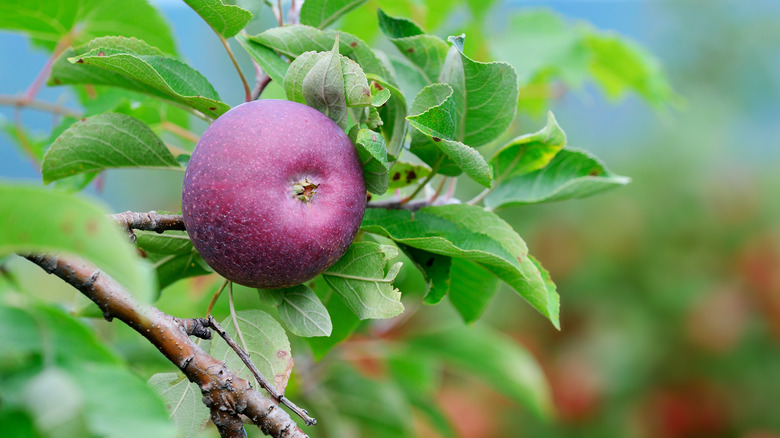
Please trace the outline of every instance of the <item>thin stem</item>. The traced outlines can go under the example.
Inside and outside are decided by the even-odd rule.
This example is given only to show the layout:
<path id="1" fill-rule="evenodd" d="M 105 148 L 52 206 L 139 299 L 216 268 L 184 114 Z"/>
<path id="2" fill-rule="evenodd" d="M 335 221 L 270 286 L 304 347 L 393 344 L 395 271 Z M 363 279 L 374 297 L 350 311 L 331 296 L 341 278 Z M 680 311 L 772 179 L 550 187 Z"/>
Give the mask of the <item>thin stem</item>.
<path id="1" fill-rule="evenodd" d="M 278 17 L 279 27 L 284 26 L 283 17 L 282 5 L 281 0 L 277 0 L 278 10 L 279 12 Z"/>
<path id="2" fill-rule="evenodd" d="M 448 186 L 447 190 L 445 194 L 445 200 L 449 200 L 453 198 L 455 191 L 457 183 L 457 178 L 450 178 L 450 182 Z"/>
<path id="3" fill-rule="evenodd" d="M 287 20 L 289 25 L 293 25 L 298 24 L 298 13 L 296 9 L 296 4 L 295 0 L 291 0 L 290 8 L 289 8 Z"/>
<path id="4" fill-rule="evenodd" d="M 240 68 L 236 59 L 230 47 L 228 42 L 225 38 L 220 35 L 218 35 L 221 42 L 228 54 L 234 67 L 237 71 L 242 83 L 245 93 L 245 101 L 247 102 L 251 101 L 251 91 L 248 83 L 243 73 Z"/>
<path id="5" fill-rule="evenodd" d="M 258 74 L 255 87 L 252 92 L 252 99 L 254 100 L 258 99 L 264 90 L 271 81 L 271 77 L 268 74 L 261 70 L 261 74 Z"/>
<path id="6" fill-rule="evenodd" d="M 492 186 L 491 188 L 487 188 L 485 189 L 479 194 L 475 197 L 469 201 L 466 203 L 470 205 L 474 205 L 482 201 L 492 190 Z M 494 183 L 493 187 L 494 185 L 495 187 L 495 181 Z"/>
<path id="7" fill-rule="evenodd" d="M 435 192 L 431 198 L 430 197 L 429 202 L 433 203 L 438 197 L 442 191 L 445 184 L 448 178 L 443 176 Z"/>
<path id="8" fill-rule="evenodd" d="M 196 143 L 199 141 L 199 136 L 198 136 L 190 131 L 185 129 L 180 126 L 166 120 L 161 122 L 160 127 L 165 130 L 183 139 Z"/>
<path id="9" fill-rule="evenodd" d="M 208 324 L 215 330 L 236 353 L 246 366 L 253 374 L 260 385 L 275 399 L 286 406 L 291 410 L 302 418 L 306 424 L 310 426 L 316 424 L 316 419 L 309 416 L 305 410 L 300 408 L 288 399 L 266 380 L 251 360 L 246 352 L 238 345 L 212 316 L 208 316 Z"/>
<path id="10" fill-rule="evenodd" d="M 185 154 L 191 154 L 191 151 L 184 149 L 166 142 L 165 145 L 169 151 L 174 157 Z M 170 170 L 175 170 L 184 171 L 185 169 L 183 168 L 171 167 Z"/>
<path id="11" fill-rule="evenodd" d="M 228 281 L 228 297 L 230 313 L 233 324 L 237 334 L 241 342 L 243 348 L 246 353 L 248 350 L 246 343 L 243 336 L 242 332 L 239 327 L 233 299 L 233 282 Z M 246 356 L 249 356 L 248 352 Z"/>
<path id="12" fill-rule="evenodd" d="M 213 296 L 211 300 L 207 309 L 206 315 L 207 319 L 210 316 L 214 306 L 219 297 L 227 285 L 229 281 L 230 280 L 225 280 L 220 287 Z"/>
<path id="13" fill-rule="evenodd" d="M 81 118 L 81 113 L 77 111 L 64 106 L 52 103 L 31 98 L 20 97 L 7 95 L 0 95 L 0 105 L 6 106 L 25 107 L 58 115 L 62 115 L 77 118 Z"/>
<path id="14" fill-rule="evenodd" d="M 444 159 L 443 155 L 432 167 L 431 171 L 423 182 L 417 187 L 413 193 L 400 201 L 401 205 L 405 204 L 412 200 L 432 179 L 436 174 L 440 165 Z"/>
<path id="15" fill-rule="evenodd" d="M 73 30 L 72 31 L 63 36 L 58 42 L 51 55 L 39 73 L 26 91 L 23 98 L 26 100 L 31 100 L 35 98 L 45 82 L 51 71 L 54 61 L 63 53 L 65 49 L 71 45 L 74 39 Z"/>

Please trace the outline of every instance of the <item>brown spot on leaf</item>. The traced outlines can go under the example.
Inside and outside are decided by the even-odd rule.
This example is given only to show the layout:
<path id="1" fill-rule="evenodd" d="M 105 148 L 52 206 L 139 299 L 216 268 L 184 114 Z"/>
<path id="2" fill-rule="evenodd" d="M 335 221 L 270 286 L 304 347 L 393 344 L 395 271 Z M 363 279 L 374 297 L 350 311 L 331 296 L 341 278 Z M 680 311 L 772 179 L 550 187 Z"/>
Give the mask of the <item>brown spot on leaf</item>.
<path id="1" fill-rule="evenodd" d="M 377 140 L 377 138 L 375 134 L 372 134 L 372 141 L 376 142 Z"/>
<path id="2" fill-rule="evenodd" d="M 84 63 L 83 58 L 82 60 L 81 58 L 76 61 L 78 63 L 82 63 L 82 64 Z"/>
<path id="3" fill-rule="evenodd" d="M 414 53 L 415 49 L 414 51 L 414 48 L 411 47 L 407 49 L 407 52 L 410 53 Z"/>
<path id="4" fill-rule="evenodd" d="M 433 141 L 436 142 L 440 142 L 441 140 L 441 138 L 435 137 L 436 136 L 432 137 Z"/>
<path id="5" fill-rule="evenodd" d="M 406 178 L 406 182 L 410 182 L 416 180 L 417 178 L 416 172 L 413 170 L 409 170 L 407 173 Z"/>
<path id="6" fill-rule="evenodd" d="M 598 176 L 602 173 L 601 172 L 599 169 L 595 169 L 589 172 L 589 176 Z"/>
<path id="7" fill-rule="evenodd" d="M 400 178 L 401 177 L 400 172 L 397 172 L 393 174 L 392 179 L 394 181 L 398 181 Z"/>
<path id="8" fill-rule="evenodd" d="M 54 80 L 53 78 L 53 83 L 57 85 L 60 85 L 61 84 L 61 80 L 56 78 Z"/>
<path id="9" fill-rule="evenodd" d="M 98 52 L 98 56 L 101 57 L 105 56 L 105 52 L 101 50 L 101 51 Z"/>
<path id="10" fill-rule="evenodd" d="M 83 118 L 79 121 L 81 122 L 85 122 L 86 120 L 86 118 Z"/>
<path id="11" fill-rule="evenodd" d="M 350 47 L 357 47 L 358 43 L 356 41 L 352 41 L 354 42 L 350 43 Z"/>
<path id="12" fill-rule="evenodd" d="M 209 110 L 214 111 L 218 108 L 215 107 L 209 107 Z"/>
<path id="13" fill-rule="evenodd" d="M 289 380 L 294 363 L 293 357 L 286 351 L 280 349 L 277 353 L 277 358 L 284 360 L 287 362 L 284 370 L 281 372 L 274 375 L 274 387 L 283 394 Z"/>
<path id="14" fill-rule="evenodd" d="M 89 220 L 86 225 L 86 230 L 88 234 L 89 235 L 94 236 L 98 232 L 100 228 L 100 224 L 96 220 L 92 219 L 94 220 Z"/>
<path id="15" fill-rule="evenodd" d="M 371 200 L 372 199 L 372 195 L 371 194 L 367 192 L 366 196 L 366 200 L 367 202 Z"/>
<path id="16" fill-rule="evenodd" d="M 74 226 L 73 221 L 69 218 L 63 221 L 60 227 L 61 231 L 65 234 L 69 234 L 73 232 L 74 228 Z"/>
<path id="17" fill-rule="evenodd" d="M 372 86 L 375 88 L 380 91 L 384 89 L 383 88 L 380 84 L 376 82 L 372 82 Z"/>

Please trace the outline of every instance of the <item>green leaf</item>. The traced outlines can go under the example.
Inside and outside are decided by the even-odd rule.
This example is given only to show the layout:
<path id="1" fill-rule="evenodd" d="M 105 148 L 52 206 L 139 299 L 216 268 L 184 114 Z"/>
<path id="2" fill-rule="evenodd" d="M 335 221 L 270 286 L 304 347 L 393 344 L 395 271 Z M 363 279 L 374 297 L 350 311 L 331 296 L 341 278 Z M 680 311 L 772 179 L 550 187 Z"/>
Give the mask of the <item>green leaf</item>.
<path id="1" fill-rule="evenodd" d="M 504 180 L 511 177 L 528 173 L 545 167 L 566 144 L 566 134 L 557 123 L 552 112 L 548 112 L 547 124 L 540 131 L 518 137 L 511 141 L 499 151 L 490 161 L 496 179 Z"/>
<path id="2" fill-rule="evenodd" d="M 170 416 L 176 425 L 180 436 L 187 437 L 197 436 L 203 429 L 210 416 L 210 410 L 203 404 L 201 391 L 197 384 L 190 382 L 182 373 L 159 373 L 151 376 L 147 383 L 159 394 L 165 403 Z"/>
<path id="3" fill-rule="evenodd" d="M 450 271 L 450 282 L 449 297 L 450 301 L 466 323 L 471 323 L 480 318 L 488 304 L 498 290 L 500 285 L 498 279 L 488 270 L 476 263 L 461 259 L 453 259 Z"/>
<path id="4" fill-rule="evenodd" d="M 319 337 L 305 338 L 309 345 L 316 360 L 320 360 L 336 345 L 350 336 L 358 326 L 360 321 L 341 298 L 337 296 L 337 293 L 330 288 L 327 282 L 322 276 L 319 276 L 309 283 L 311 290 L 315 292 L 324 304 L 328 314 L 332 323 L 332 329 L 331 334 L 327 337 Z"/>
<path id="5" fill-rule="evenodd" d="M 402 265 L 400 262 L 391 266 L 385 275 L 385 266 L 388 261 L 394 259 L 398 254 L 396 247 L 369 242 L 358 242 L 351 245 L 347 252 L 338 262 L 322 274 L 329 286 L 339 293 L 349 308 L 361 319 L 381 319 L 396 316 L 403 312 L 404 308 L 400 300 L 402 294 L 391 285 Z"/>
<path id="6" fill-rule="evenodd" d="M 594 156 L 583 150 L 571 149 L 563 149 L 555 156 L 547 166 L 539 170 L 512 178 L 501 182 L 494 189 L 485 199 L 486 208 L 495 209 L 501 207 L 549 202 L 586 197 L 627 184 L 631 179 L 617 175 L 608 170 L 604 164 Z"/>
<path id="7" fill-rule="evenodd" d="M 189 128 L 190 122 L 190 113 L 179 107 L 159 100 L 149 99 L 145 96 L 124 90 L 112 89 L 114 91 L 118 91 L 129 94 L 129 98 L 121 98 L 117 103 L 110 111 L 131 116 L 143 122 L 151 127 L 157 127 L 165 123 L 172 124 L 185 129 Z"/>
<path id="8" fill-rule="evenodd" d="M 413 109 L 428 106 L 427 110 L 419 114 L 411 115 L 406 118 L 410 124 L 426 137 L 427 145 L 433 144 L 435 148 L 444 153 L 451 162 L 475 181 L 486 187 L 490 187 L 492 180 L 491 170 L 484 158 L 473 148 L 453 139 L 457 134 L 457 113 L 453 96 L 453 90 L 448 84 L 433 84 L 424 88 L 415 99 Z M 443 158 L 438 154 L 430 154 L 431 149 L 429 145 L 424 153 L 420 150 L 425 148 L 420 141 L 416 141 L 412 151 L 427 163 L 434 167 L 438 168 Z"/>
<path id="9" fill-rule="evenodd" d="M 386 103 L 390 98 L 392 94 L 389 90 L 383 87 L 375 81 L 372 81 L 370 86 L 371 98 L 371 106 L 376 107 L 380 107 Z"/>
<path id="10" fill-rule="evenodd" d="M 422 355 L 431 355 L 467 372 L 476 374 L 497 390 L 529 408 L 533 413 L 543 418 L 550 418 L 552 414 L 551 394 L 544 375 L 534 357 L 514 340 L 486 327 L 477 326 L 473 327 L 461 327 L 416 338 L 411 341 L 411 345 Z"/>
<path id="11" fill-rule="evenodd" d="M 372 74 L 366 74 L 367 78 L 376 84 L 390 91 L 391 97 L 383 106 L 378 109 L 379 113 L 383 122 L 382 129 L 383 134 L 386 139 L 388 157 L 393 160 L 398 158 L 405 140 L 407 123 L 406 124 L 407 106 L 406 99 L 401 91 L 392 84 L 379 76 Z M 377 85 L 372 85 L 373 89 Z"/>
<path id="12" fill-rule="evenodd" d="M 289 100 L 300 103 L 305 104 L 306 102 L 303 92 L 303 82 L 306 75 L 310 72 L 312 68 L 321 58 L 320 54 L 329 53 L 327 52 L 320 52 L 311 51 L 303 53 L 292 62 L 287 70 L 283 80 L 283 84 L 288 101 Z"/>
<path id="13" fill-rule="evenodd" d="M 365 377 L 357 370 L 345 364 L 339 364 L 331 368 L 329 377 L 323 383 L 331 403 L 338 407 L 339 415 L 354 418 L 362 428 L 369 429 L 357 436 L 384 437 L 408 437 L 415 436 L 412 424 L 413 416 L 408 404 L 400 390 L 396 385 L 389 385 L 384 382 Z"/>
<path id="14" fill-rule="evenodd" d="M 550 10 L 532 10 L 516 13 L 508 19 L 508 35 L 504 38 L 494 38 L 491 47 L 494 58 L 507 61 L 515 67 L 521 84 L 526 85 L 543 76 L 560 77 L 570 87 L 578 89 L 587 76 L 588 52 L 581 40 L 580 33 L 576 27 L 567 25 L 562 16 Z M 520 99 L 526 99 L 521 91 Z"/>
<path id="15" fill-rule="evenodd" d="M 172 168 L 181 170 L 182 168 L 158 136 L 142 122 L 129 116 L 113 113 L 104 113 L 75 123 L 58 137 L 43 157 L 42 168 L 43 179 L 46 184 L 58 179 L 77 174 L 104 170 L 110 168 L 125 168 L 129 167 L 148 168 Z"/>
<path id="16" fill-rule="evenodd" d="M 435 207 L 426 207 L 414 212 L 399 210 L 368 209 L 365 213 L 361 229 L 366 232 L 383 235 L 399 243 L 433 253 L 467 260 L 481 264 L 510 285 L 535 308 L 558 328 L 558 295 L 550 292 L 539 272 L 528 258 L 526 244 L 509 225 L 496 215 L 477 206 L 455 204 Z"/>
<path id="17" fill-rule="evenodd" d="M 32 354 L 49 354 L 57 365 L 67 369 L 77 369 L 83 366 L 85 362 L 119 365 L 122 360 L 108 348 L 105 343 L 98 339 L 91 329 L 59 308 L 43 304 L 38 304 L 21 309 L 0 304 L 0 329 L 15 335 L 0 337 L 0 363 L 8 363 L 12 359 L 23 358 Z"/>
<path id="18" fill-rule="evenodd" d="M 396 161 L 390 169 L 390 183 L 389 188 L 392 189 L 401 188 L 413 184 L 421 178 L 425 177 L 430 173 L 431 169 L 425 165 L 408 163 L 409 162 Z"/>
<path id="19" fill-rule="evenodd" d="M 300 22 L 305 25 L 316 27 L 322 29 L 327 27 L 344 15 L 366 2 L 368 0 L 308 0 L 301 6 L 300 15 Z"/>
<path id="20" fill-rule="evenodd" d="M 372 98 L 366 77 L 359 65 L 350 59 L 337 53 L 338 46 L 336 41 L 331 52 L 305 52 L 293 61 L 288 70 L 284 80 L 284 86 L 288 99 L 311 106 L 327 115 L 344 129 L 348 127 L 347 107 L 365 107 L 371 105 Z"/>
<path id="21" fill-rule="evenodd" d="M 451 257 L 441 255 L 425 251 L 409 246 L 403 245 L 399 245 L 414 263 L 423 275 L 426 285 L 426 292 L 423 303 L 432 305 L 440 302 L 450 289 L 450 273 L 452 261 Z"/>
<path id="22" fill-rule="evenodd" d="M 301 84 L 303 97 L 308 105 L 320 111 L 344 129 L 348 127 L 347 108 L 347 101 L 345 93 L 344 71 L 342 67 L 341 56 L 338 52 L 338 39 L 334 44 L 332 51 L 316 54 L 314 63 L 309 71 L 305 75 Z M 370 95 L 366 84 L 366 92 Z"/>
<path id="23" fill-rule="evenodd" d="M 599 33 L 592 31 L 585 33 L 583 38 L 585 46 L 591 51 L 590 64 L 590 71 L 596 81 L 610 98 L 617 99 L 621 97 L 629 90 L 636 92 L 652 105 L 659 108 L 670 102 L 678 100 L 677 96 L 673 92 L 659 63 L 655 58 L 640 46 L 624 38 L 612 33 Z"/>
<path id="24" fill-rule="evenodd" d="M 146 263 L 138 257 L 128 240 L 127 234 L 120 231 L 118 226 L 106 217 L 105 210 L 79 197 L 50 191 L 41 188 L 25 186 L 0 185 L 0 239 L 0 257 L 15 252 L 33 252 L 60 251 L 89 260 L 115 279 L 140 301 L 149 302 L 153 295 L 151 271 Z"/>
<path id="25" fill-rule="evenodd" d="M 0 3 L 0 28 L 26 33 L 36 41 L 51 50 L 64 38 L 70 38 L 70 45 L 77 46 L 95 38 L 108 35 L 122 35 L 142 39 L 170 54 L 176 54 L 175 43 L 168 26 L 160 13 L 145 0 L 48 0 L 42 1 L 6 0 Z"/>
<path id="26" fill-rule="evenodd" d="M 242 34 L 238 34 L 235 38 L 247 52 L 263 69 L 266 74 L 273 80 L 282 85 L 289 65 L 272 49 L 264 45 L 250 39 Z"/>
<path id="27" fill-rule="evenodd" d="M 437 82 L 450 46 L 438 37 L 426 34 L 418 25 L 408 19 L 394 18 L 387 15 L 380 9 L 377 10 L 380 28 L 385 35 L 411 63 L 420 73 L 428 85 Z"/>
<path id="28" fill-rule="evenodd" d="M 176 429 L 170 421 L 164 404 L 155 391 L 130 370 L 123 367 L 89 364 L 78 370 L 74 370 L 74 376 L 84 394 L 86 421 L 90 430 L 95 435 L 122 438 L 131 438 L 140 436 L 169 437 L 176 437 Z"/>
<path id="29" fill-rule="evenodd" d="M 65 51 L 53 65 L 49 81 L 49 85 L 80 84 L 107 85 L 124 88 L 175 102 L 186 107 L 193 108 L 214 119 L 231 108 L 222 102 L 214 88 L 200 72 L 174 58 L 152 54 L 150 46 L 122 37 L 100 38 L 91 42 L 89 46 Z"/>
<path id="30" fill-rule="evenodd" d="M 518 100 L 518 86 L 516 73 L 512 65 L 502 62 L 483 63 L 474 61 L 463 54 L 463 35 L 447 38 L 453 45 L 446 58 L 439 80 L 449 84 L 453 90 L 452 97 L 456 114 L 457 131 L 454 139 L 474 147 L 485 144 L 495 139 L 507 129 L 514 119 Z"/>
<path id="31" fill-rule="evenodd" d="M 260 34 L 250 37 L 250 39 L 289 57 L 294 58 L 308 51 L 330 51 L 336 41 L 337 35 L 339 42 L 339 53 L 352 59 L 358 63 L 365 73 L 375 74 L 388 80 L 392 78 L 389 72 L 368 45 L 358 38 L 346 32 L 326 31 L 303 25 L 291 25 L 293 26 L 275 27 Z"/>
<path id="32" fill-rule="evenodd" d="M 196 251 L 186 231 L 168 231 L 163 234 L 147 231 L 137 230 L 135 232 L 138 247 L 145 251 L 147 259 L 153 263 L 152 267 L 156 270 L 159 290 L 163 289 L 177 281 L 184 278 L 209 274 L 214 272 Z"/>
<path id="33" fill-rule="evenodd" d="M 378 195 L 382 195 L 387 191 L 389 184 L 388 172 L 387 153 L 383 138 L 380 134 L 368 129 L 359 129 L 355 128 L 356 133 L 353 142 L 358 152 L 363 168 L 367 190 L 372 193 Z"/>
<path id="34" fill-rule="evenodd" d="M 223 38 L 229 38 L 234 36 L 247 25 L 254 15 L 252 13 L 240 7 L 233 5 L 226 5 L 220 0 L 183 0 L 204 19 L 215 32 Z"/>
<path id="35" fill-rule="evenodd" d="M 283 394 L 288 382 L 293 365 L 293 360 L 288 339 L 282 326 L 268 314 L 259 310 L 241 310 L 236 313 L 238 325 L 246 342 L 247 352 L 262 375 L 279 391 Z M 250 381 L 255 381 L 251 373 L 236 354 L 225 342 L 215 340 L 210 343 L 210 354 L 215 358 L 225 362 L 228 368 L 234 371 L 237 375 Z M 237 335 L 232 319 L 229 317 L 221 322 L 222 326 L 233 339 L 241 346 L 241 340 Z"/>
<path id="36" fill-rule="evenodd" d="M 308 287 L 304 285 L 299 285 L 293 287 L 280 290 L 281 301 L 278 307 L 280 318 L 289 331 L 298 336 L 305 337 L 330 336 L 333 328 L 330 317 L 327 310 L 315 293 Z"/>

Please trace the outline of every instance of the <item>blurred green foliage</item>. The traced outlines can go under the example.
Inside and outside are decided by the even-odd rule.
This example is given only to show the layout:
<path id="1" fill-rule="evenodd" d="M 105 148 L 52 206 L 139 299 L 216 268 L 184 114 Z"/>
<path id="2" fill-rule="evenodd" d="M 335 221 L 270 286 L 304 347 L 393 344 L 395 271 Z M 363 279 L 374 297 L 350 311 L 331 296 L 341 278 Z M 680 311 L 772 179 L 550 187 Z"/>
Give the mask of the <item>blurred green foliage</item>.
<path id="1" fill-rule="evenodd" d="M 767 1 L 746 6 L 735 2 L 691 0 L 635 6 L 652 10 L 648 18 L 664 23 L 650 41 L 663 62 L 656 62 L 634 43 L 615 42 L 612 34 L 545 10 L 513 12 L 508 17 L 487 14 L 489 2 L 463 1 L 452 16 L 437 12 L 452 5 L 442 0 L 380 2 L 388 15 L 409 17 L 436 35 L 467 33 L 466 55 L 478 60 L 503 59 L 515 64 L 521 83 L 519 108 L 523 116 L 506 135 L 506 139 L 542 128 L 544 110 L 552 106 L 574 145 L 599 138 L 599 154 L 617 173 L 633 178 L 627 187 L 597 198 L 538 207 L 512 206 L 499 213 L 525 237 L 530 248 L 555 279 L 562 299 L 561 332 L 556 331 L 504 286 L 487 307 L 483 319 L 526 347 L 541 365 L 552 394 L 550 419 L 541 419 L 517 401 L 525 396 L 490 374 L 495 369 L 521 370 L 528 355 L 492 333 L 476 340 L 459 333 L 461 316 L 449 306 L 420 306 L 426 280 L 414 269 L 402 269 L 395 284 L 403 291 L 408 312 L 393 322 L 360 323 L 336 300 L 322 299 L 334 319 L 334 334 L 345 335 L 356 325 L 358 333 L 326 355 L 328 340 L 290 338 L 296 363 L 287 393 L 325 421 L 307 432 L 320 437 L 384 436 L 537 437 L 707 437 L 780 438 L 780 347 L 780 239 L 777 164 L 780 157 L 776 149 L 780 66 L 777 61 L 780 10 Z M 95 320 L 91 325 L 142 378 L 173 369 L 152 346 L 138 342 L 137 335 L 125 326 Z M 181 317 L 200 317 L 220 282 L 212 277 L 198 277 L 171 284 L 156 304 L 163 310 Z M 71 302 L 74 293 L 16 258 L 8 263 L 0 282 L 18 282 L 24 290 L 40 290 L 48 301 Z M 382 39 L 374 18 L 378 1 L 370 1 L 343 19 L 341 28 L 369 42 Z M 629 129 L 621 129 L 604 116 L 582 115 L 594 99 L 604 109 L 593 84 L 619 103 L 610 115 L 630 109 Z M 3 371 L 16 371 L 29 360 L 43 375 L 43 352 L 20 357 L 24 346 L 0 347 Z M 259 299 L 256 291 L 236 287 L 237 307 L 277 312 Z M 637 80 L 636 71 L 658 71 L 663 63 L 680 98 L 666 82 Z M 67 386 L 71 364 L 56 359 L 50 370 L 66 370 L 43 377 Z M 635 96 L 619 102 L 629 88 L 652 106 L 666 108 L 657 115 L 637 109 Z M 12 415 L 20 430 L 39 420 L 23 412 L 5 413 L 4 426 Z M 480 191 L 476 184 L 462 184 L 455 196 L 466 200 Z M 224 299 L 214 310 L 219 319 L 228 313 Z M 55 310 L 40 307 L 33 316 L 58 315 Z M 107 352 L 114 372 L 125 372 Z M 3 296 L 3 302 L 24 299 L 14 294 Z M 542 385 L 531 370 L 529 379 Z"/>

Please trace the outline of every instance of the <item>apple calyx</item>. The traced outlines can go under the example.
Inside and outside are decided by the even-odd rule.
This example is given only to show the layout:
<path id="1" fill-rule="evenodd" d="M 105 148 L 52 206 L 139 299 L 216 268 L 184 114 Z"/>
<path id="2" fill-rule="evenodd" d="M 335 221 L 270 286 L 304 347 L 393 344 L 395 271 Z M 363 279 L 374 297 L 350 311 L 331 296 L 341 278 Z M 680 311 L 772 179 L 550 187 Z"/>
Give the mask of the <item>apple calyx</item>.
<path id="1" fill-rule="evenodd" d="M 303 202 L 310 203 L 316 191 L 315 189 L 320 185 L 314 183 L 307 178 L 306 178 L 293 184 L 293 196 Z"/>

